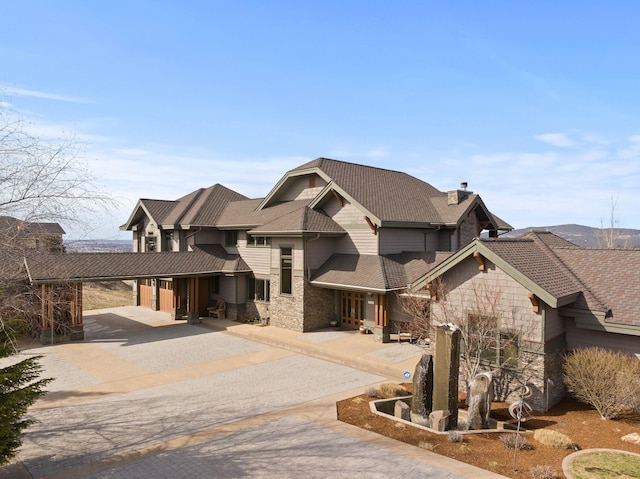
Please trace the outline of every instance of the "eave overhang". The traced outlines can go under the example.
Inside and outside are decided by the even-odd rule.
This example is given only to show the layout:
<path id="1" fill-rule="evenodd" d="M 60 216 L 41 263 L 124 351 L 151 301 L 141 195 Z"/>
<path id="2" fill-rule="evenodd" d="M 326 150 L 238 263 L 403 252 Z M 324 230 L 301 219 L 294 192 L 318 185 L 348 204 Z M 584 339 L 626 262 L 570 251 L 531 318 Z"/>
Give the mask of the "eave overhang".
<path id="1" fill-rule="evenodd" d="M 386 294 L 391 292 L 404 290 L 406 288 L 392 288 L 388 289 L 378 288 L 374 288 L 358 286 L 336 283 L 331 283 L 316 281 L 310 281 L 310 284 L 317 287 L 349 291 L 362 292 L 381 294 Z"/>
<path id="2" fill-rule="evenodd" d="M 522 273 L 501 257 L 488 248 L 480 241 L 477 239 L 467 245 L 435 267 L 431 271 L 411 285 L 412 290 L 418 290 L 422 288 L 427 284 L 434 281 L 441 276 L 476 253 L 490 261 L 530 292 L 534 294 L 545 303 L 554 308 L 559 308 L 571 304 L 577 300 L 581 293 L 581 291 L 560 297 L 556 297 L 541 287 L 527 276 Z"/>
<path id="3" fill-rule="evenodd" d="M 559 312 L 562 316 L 574 318 L 576 327 L 581 329 L 637 336 L 640 336 L 640 329 L 636 326 L 616 323 L 606 322 L 607 312 L 581 309 L 568 307 L 562 307 Z"/>

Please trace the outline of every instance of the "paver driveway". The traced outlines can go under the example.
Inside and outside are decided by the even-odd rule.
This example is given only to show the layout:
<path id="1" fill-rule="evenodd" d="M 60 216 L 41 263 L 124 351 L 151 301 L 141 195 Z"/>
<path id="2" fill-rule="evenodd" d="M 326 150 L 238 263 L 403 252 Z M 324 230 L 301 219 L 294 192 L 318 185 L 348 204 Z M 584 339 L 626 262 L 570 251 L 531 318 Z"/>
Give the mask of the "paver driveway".
<path id="1" fill-rule="evenodd" d="M 386 380 L 381 376 L 285 349 L 268 346 L 200 325 L 171 321 L 167 315 L 138 308 L 115 309 L 85 315 L 86 339 L 82 342 L 30 348 L 25 354 L 42 354 L 47 376 L 54 377 L 49 394 L 30 411 L 37 423 L 28 429 L 18 458 L 33 479 L 44 478 L 307 478 L 396 478 L 428 477 L 432 478 L 499 477 L 489 473 L 336 421 L 335 400 L 359 393 L 368 386 Z M 13 467 L 12 475 L 21 471 Z"/>

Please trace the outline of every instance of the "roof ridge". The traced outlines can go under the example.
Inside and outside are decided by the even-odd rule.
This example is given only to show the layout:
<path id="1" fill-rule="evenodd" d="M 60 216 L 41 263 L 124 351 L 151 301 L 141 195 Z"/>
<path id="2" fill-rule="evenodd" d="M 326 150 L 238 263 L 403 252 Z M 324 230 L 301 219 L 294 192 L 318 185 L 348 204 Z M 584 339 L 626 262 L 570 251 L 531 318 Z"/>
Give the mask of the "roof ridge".
<path id="1" fill-rule="evenodd" d="M 324 163 L 328 161 L 345 164 L 348 165 L 352 165 L 357 167 L 366 168 L 389 172 L 398 173 L 418 179 L 420 179 L 405 172 L 388 168 L 379 167 L 379 166 L 368 165 L 352 162 L 324 157 L 320 157 L 317 159 L 318 163 L 317 167 L 321 168 Z"/>
<path id="2" fill-rule="evenodd" d="M 182 219 L 185 217 L 191 208 L 198 200 L 206 190 L 205 188 L 199 188 L 190 194 L 194 194 L 190 201 L 186 205 L 176 219 L 176 224 L 181 224 Z M 180 204 L 179 199 L 177 204 Z"/>

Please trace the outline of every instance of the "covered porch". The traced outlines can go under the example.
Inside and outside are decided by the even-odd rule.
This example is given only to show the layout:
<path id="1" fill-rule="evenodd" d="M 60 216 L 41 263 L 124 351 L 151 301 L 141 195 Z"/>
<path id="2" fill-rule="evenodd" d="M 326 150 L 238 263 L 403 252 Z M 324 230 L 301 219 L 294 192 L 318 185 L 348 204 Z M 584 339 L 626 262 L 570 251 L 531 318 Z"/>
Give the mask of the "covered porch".
<path id="1" fill-rule="evenodd" d="M 238 255 L 228 254 L 220 245 L 201 245 L 188 252 L 143 253 L 72 253 L 25 256 L 25 267 L 31 284 L 36 292 L 32 300 L 40 302 L 39 314 L 40 334 L 43 343 L 55 342 L 56 334 L 67 336 L 71 341 L 84 339 L 82 307 L 83 283 L 100 281 L 135 280 L 137 285 L 144 283 L 143 293 L 138 285 L 132 293 L 132 304 L 140 305 L 141 295 L 147 295 L 151 309 L 169 312 L 174 319 L 185 319 L 193 323 L 199 322 L 201 316 L 207 316 L 210 308 L 221 294 L 219 289 L 212 295 L 211 285 L 223 277 L 236 282 L 251 271 Z"/>

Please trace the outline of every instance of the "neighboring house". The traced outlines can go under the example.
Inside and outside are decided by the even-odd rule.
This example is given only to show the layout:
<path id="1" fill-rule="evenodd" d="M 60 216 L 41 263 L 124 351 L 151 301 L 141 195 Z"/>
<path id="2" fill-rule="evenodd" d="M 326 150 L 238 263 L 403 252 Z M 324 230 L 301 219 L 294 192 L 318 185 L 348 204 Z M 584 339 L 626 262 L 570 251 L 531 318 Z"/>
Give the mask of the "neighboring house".
<path id="1" fill-rule="evenodd" d="M 52 253 L 64 252 L 63 241 L 64 229 L 57 223 L 48 223 L 23 221 L 9 216 L 0 216 L 0 240 L 4 249 L 28 249 Z"/>
<path id="2" fill-rule="evenodd" d="M 63 242 L 64 231 L 58 223 L 29 222 L 6 216 L 0 216 L 0 314 L 4 317 L 13 317 L 20 316 L 26 320 L 32 334 L 39 334 L 43 331 L 48 332 L 48 340 L 54 331 L 67 334 L 79 340 L 82 335 L 74 327 L 82 324 L 81 284 L 64 284 L 60 282 L 36 287 L 30 281 L 28 266 L 30 259 L 40 257 L 56 258 L 65 257 Z"/>
<path id="3" fill-rule="evenodd" d="M 228 318 L 268 317 L 272 325 L 299 331 L 309 331 L 329 326 L 331 320 L 338 320 L 342 326 L 358 329 L 362 325 L 374 332 L 381 341 L 388 341 L 393 319 L 406 319 L 396 304 L 395 294 L 428 272 L 431 267 L 485 231 L 491 236 L 513 229 L 490 212 L 479 196 L 465 188 L 443 192 L 420 180 L 405 173 L 323 158 L 319 158 L 287 172 L 265 198 L 249 199 L 220 185 L 197 190 L 175 201 L 140 199 L 122 230 L 133 231 L 133 251 L 170 256 L 200 248 L 224 260 L 224 266 L 214 270 L 203 270 L 187 279 L 160 275 L 137 281 L 135 295 L 136 304 L 171 312 L 174 316 L 195 318 L 202 315 L 220 299 L 226 303 Z"/>
<path id="4" fill-rule="evenodd" d="M 558 402 L 565 394 L 562 376 L 563 357 L 567 351 L 581 347 L 600 346 L 640 357 L 640 249 L 601 249 L 581 248 L 551 233 L 531 232 L 516 238 L 476 239 L 436 266 L 410 286 L 415 292 L 439 284 L 444 285 L 442 297 L 435 297 L 432 306 L 433 317 L 437 318 L 446 308 L 453 309 L 458 318 L 481 314 L 494 314 L 501 329 L 499 333 L 513 339 L 513 334 L 518 335 L 518 366 L 513 377 L 503 371 L 501 379 L 502 396 L 514 399 L 520 391 L 520 380 L 525 379 L 533 394 L 528 400 L 536 409 L 543 409 Z M 478 306 L 478 292 L 494 301 L 491 306 Z M 501 351 L 492 356 L 497 363 L 506 351 Z M 497 366 L 489 361 L 486 367 Z M 512 342 L 509 354 L 514 354 Z"/>

